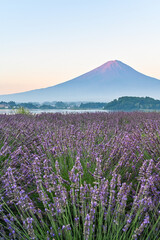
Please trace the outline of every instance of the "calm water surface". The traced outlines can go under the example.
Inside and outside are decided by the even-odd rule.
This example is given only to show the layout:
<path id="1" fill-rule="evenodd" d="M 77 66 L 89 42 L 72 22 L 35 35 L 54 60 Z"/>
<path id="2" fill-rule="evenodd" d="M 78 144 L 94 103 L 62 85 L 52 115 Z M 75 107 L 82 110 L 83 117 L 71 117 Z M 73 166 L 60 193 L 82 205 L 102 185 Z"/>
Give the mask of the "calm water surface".
<path id="1" fill-rule="evenodd" d="M 32 113 L 39 114 L 44 112 L 47 113 L 65 113 L 63 114 L 68 113 L 77 113 L 92 112 L 108 112 L 110 111 L 97 109 L 91 110 L 77 110 L 61 109 L 45 109 L 47 110 L 43 109 L 44 110 L 40 109 L 34 109 L 29 111 Z M 14 111 L 10 109 L 0 109 L 0 114 L 14 114 Z"/>

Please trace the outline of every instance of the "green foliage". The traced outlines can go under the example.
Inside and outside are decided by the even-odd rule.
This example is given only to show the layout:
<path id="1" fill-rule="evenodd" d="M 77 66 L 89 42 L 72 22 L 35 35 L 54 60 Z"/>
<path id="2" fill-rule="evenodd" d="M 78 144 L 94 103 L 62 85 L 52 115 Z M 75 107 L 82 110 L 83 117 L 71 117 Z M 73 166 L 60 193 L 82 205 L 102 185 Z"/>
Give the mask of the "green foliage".
<path id="1" fill-rule="evenodd" d="M 22 103 L 18 106 L 25 108 L 32 109 L 37 109 L 38 108 L 35 104 L 28 102 L 30 103 Z"/>
<path id="2" fill-rule="evenodd" d="M 160 110 L 160 100 L 156 100 L 152 98 L 148 97 L 121 97 L 116 100 L 116 99 L 112 101 L 107 104 L 106 103 L 105 109 L 110 110 L 116 110 L 129 111 L 146 110 Z"/>
<path id="3" fill-rule="evenodd" d="M 83 109 L 103 109 L 106 104 L 106 103 L 92 102 L 88 103 L 81 103 L 80 107 L 78 108 Z"/>
<path id="4" fill-rule="evenodd" d="M 40 109 L 55 109 L 55 107 L 50 105 L 44 104 L 42 105 L 41 105 Z"/>
<path id="5" fill-rule="evenodd" d="M 24 108 L 25 107 L 21 107 L 15 110 L 15 114 L 22 114 L 27 115 L 31 114 L 29 110 Z"/>
<path id="6" fill-rule="evenodd" d="M 56 102 L 55 107 L 59 109 L 61 109 L 66 108 L 66 104 L 65 103 L 60 101 L 61 102 Z"/>

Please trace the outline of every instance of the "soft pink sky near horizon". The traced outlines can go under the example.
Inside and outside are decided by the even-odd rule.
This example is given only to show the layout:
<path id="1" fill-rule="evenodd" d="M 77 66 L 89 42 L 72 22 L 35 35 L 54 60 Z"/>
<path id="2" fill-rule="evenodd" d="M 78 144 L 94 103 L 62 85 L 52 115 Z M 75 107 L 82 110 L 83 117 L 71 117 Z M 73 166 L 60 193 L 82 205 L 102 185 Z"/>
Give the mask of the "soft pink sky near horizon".
<path id="1" fill-rule="evenodd" d="M 100 0 L 102 1 L 90 0 L 86 1 L 62 0 L 57 1 L 45 0 L 24 1 L 18 0 L 6 0 L 0 2 L 0 90 L 0 94 L 6 94 L 25 91 L 35 89 L 51 86 L 70 80 L 95 68 L 111 60 L 119 60 L 132 67 L 136 70 L 146 75 L 160 79 L 160 63 L 159 59 L 160 55 L 160 34 L 159 30 L 160 22 L 160 0 L 143 0 L 130 2 L 126 0 L 118 1 Z"/>

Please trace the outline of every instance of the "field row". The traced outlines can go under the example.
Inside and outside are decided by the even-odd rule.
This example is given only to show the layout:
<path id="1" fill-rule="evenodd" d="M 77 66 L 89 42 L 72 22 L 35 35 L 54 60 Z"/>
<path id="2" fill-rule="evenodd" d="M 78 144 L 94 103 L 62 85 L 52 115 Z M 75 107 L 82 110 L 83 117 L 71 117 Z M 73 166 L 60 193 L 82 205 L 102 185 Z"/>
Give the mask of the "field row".
<path id="1" fill-rule="evenodd" d="M 129 239 L 156 240 L 160 239 L 160 121 L 160 113 L 126 113 L 113 113 L 53 114 L 27 115 L 18 114 L 14 115 L 0 115 L 0 239 L 44 239 L 89 240 L 93 239 L 120 240 Z"/>

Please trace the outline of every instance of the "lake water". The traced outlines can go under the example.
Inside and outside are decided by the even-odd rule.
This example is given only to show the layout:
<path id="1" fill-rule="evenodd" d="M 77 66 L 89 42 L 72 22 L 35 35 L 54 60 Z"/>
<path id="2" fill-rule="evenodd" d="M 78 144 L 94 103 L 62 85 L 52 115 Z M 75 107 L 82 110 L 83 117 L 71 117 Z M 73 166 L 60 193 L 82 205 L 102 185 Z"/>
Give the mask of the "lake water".
<path id="1" fill-rule="evenodd" d="M 63 114 L 68 113 L 77 113 L 92 112 L 90 113 L 99 112 L 108 112 L 110 111 L 97 109 L 91 110 L 78 110 L 62 109 L 42 109 L 44 110 L 40 109 L 32 109 L 34 110 L 29 110 L 30 112 L 35 114 L 46 113 L 65 113 Z M 0 114 L 14 114 L 14 111 L 10 109 L 0 109 Z"/>

